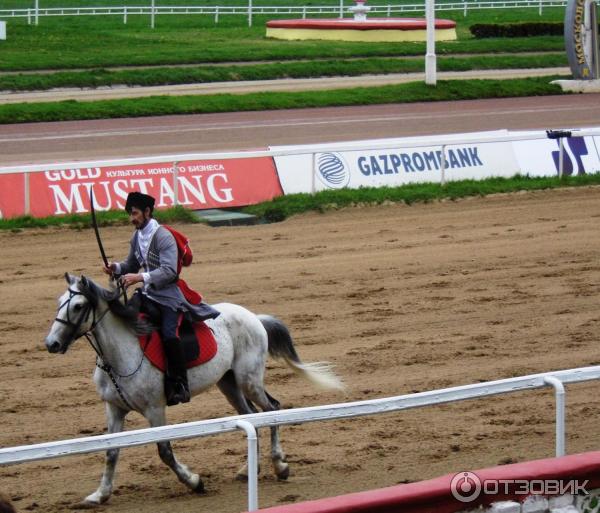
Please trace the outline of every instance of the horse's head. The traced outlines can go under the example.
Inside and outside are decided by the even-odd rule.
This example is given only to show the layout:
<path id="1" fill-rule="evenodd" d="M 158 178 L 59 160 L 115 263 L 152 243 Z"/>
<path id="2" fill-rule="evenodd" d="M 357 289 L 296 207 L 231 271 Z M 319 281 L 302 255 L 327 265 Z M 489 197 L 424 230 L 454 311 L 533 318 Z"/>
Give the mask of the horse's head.
<path id="1" fill-rule="evenodd" d="M 83 276 L 77 278 L 65 272 L 65 278 L 68 284 L 67 289 L 58 300 L 58 309 L 56 317 L 45 340 L 46 347 L 50 353 L 65 353 L 73 342 L 94 328 L 98 303 L 98 296 L 95 284 Z"/>

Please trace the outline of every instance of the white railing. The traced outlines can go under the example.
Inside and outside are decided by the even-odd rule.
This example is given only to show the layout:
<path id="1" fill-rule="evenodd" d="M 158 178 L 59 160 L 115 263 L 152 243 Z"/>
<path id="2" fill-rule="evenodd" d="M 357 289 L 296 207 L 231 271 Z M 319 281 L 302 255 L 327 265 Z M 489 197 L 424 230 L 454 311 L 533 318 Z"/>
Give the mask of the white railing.
<path id="1" fill-rule="evenodd" d="M 311 155 L 312 167 L 311 172 L 312 186 L 310 192 L 315 194 L 317 174 L 316 155 L 324 151 L 336 151 L 336 152 L 385 149 L 424 148 L 439 147 L 441 156 L 440 169 L 440 185 L 447 184 L 447 172 L 451 167 L 448 161 L 448 147 L 460 145 L 487 144 L 506 142 L 542 140 L 548 138 L 547 132 L 541 132 L 522 135 L 484 135 L 480 134 L 455 136 L 451 135 L 430 136 L 410 139 L 400 142 L 385 140 L 376 142 L 368 141 L 356 141 L 331 145 L 311 145 L 309 150 L 303 147 L 294 149 L 245 151 L 153 156 L 149 157 L 111 160 L 68 162 L 46 164 L 22 165 L 0 167 L 0 175 L 19 173 L 24 174 L 24 214 L 30 214 L 30 174 L 50 171 L 73 170 L 146 164 L 159 162 L 163 165 L 170 165 L 173 169 L 173 187 L 176 192 L 178 185 L 178 163 L 193 160 L 205 161 L 301 155 Z M 578 129 L 560 132 L 561 137 L 556 137 L 559 141 L 559 162 L 558 177 L 563 176 L 564 156 L 564 138 L 568 136 L 579 137 L 600 136 L 600 128 Z M 178 204 L 177 194 L 173 204 Z"/>
<path id="2" fill-rule="evenodd" d="M 163 441 L 187 439 L 231 432 L 242 429 L 246 432 L 248 439 L 248 511 L 258 510 L 257 469 L 258 458 L 256 428 L 321 421 L 326 421 L 393 412 L 509 393 L 540 389 L 551 385 L 555 391 L 556 413 L 556 436 L 555 453 L 557 457 L 565 455 L 565 384 L 576 383 L 600 379 L 600 366 L 587 367 L 537 374 L 380 399 L 277 411 L 216 419 L 68 440 L 0 449 L 0 465 L 13 464 L 142 445 Z"/>
<path id="3" fill-rule="evenodd" d="M 227 6 L 139 6 L 89 7 L 36 8 L 0 9 L 0 19 L 7 18 L 27 18 L 29 24 L 37 24 L 40 17 L 97 15 L 108 16 L 119 16 L 123 18 L 123 23 L 127 23 L 128 16 L 137 15 L 150 15 L 152 18 L 157 15 L 187 15 L 191 14 L 212 15 L 218 24 L 220 15 L 247 15 L 250 26 L 253 15 L 292 15 L 304 18 L 315 15 L 329 15 L 341 17 L 348 16 L 347 8 L 342 5 L 312 6 L 256 6 L 251 3 L 249 5 Z M 435 6 L 436 11 L 462 11 L 465 17 L 469 10 L 488 9 L 529 8 L 537 8 L 540 16 L 544 8 L 553 7 L 562 7 L 566 6 L 566 0 L 469 0 L 467 1 L 445 1 L 437 2 Z M 370 16 L 377 15 L 391 16 L 395 14 L 422 12 L 426 11 L 424 3 L 416 4 L 370 5 Z"/>

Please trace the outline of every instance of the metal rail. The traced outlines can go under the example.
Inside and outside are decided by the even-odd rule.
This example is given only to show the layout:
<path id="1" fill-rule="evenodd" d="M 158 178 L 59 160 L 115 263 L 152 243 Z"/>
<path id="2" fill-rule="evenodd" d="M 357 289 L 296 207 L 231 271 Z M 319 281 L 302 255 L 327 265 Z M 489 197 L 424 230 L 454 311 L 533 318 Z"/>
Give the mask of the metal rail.
<path id="1" fill-rule="evenodd" d="M 220 15 L 247 15 L 249 19 L 257 15 L 296 15 L 304 18 L 311 15 L 329 15 L 343 17 L 347 10 L 344 6 L 329 5 L 315 6 L 309 5 L 301 6 L 256 6 L 249 2 L 249 5 L 227 6 L 204 6 L 200 5 L 192 6 L 131 6 L 127 5 L 107 7 L 100 6 L 94 7 L 71 7 L 0 9 L 0 19 L 7 18 L 27 18 L 29 24 L 37 24 L 40 17 L 101 15 L 106 16 L 119 16 L 123 17 L 123 23 L 127 23 L 128 16 L 137 15 L 149 15 L 153 17 L 160 15 L 187 15 L 191 14 L 208 15 L 213 15 L 217 24 Z M 566 0 L 470 0 L 468 1 L 441 1 L 436 3 L 435 7 L 436 11 L 463 11 L 465 17 L 469 10 L 488 9 L 529 8 L 537 8 L 541 16 L 543 8 L 554 7 L 562 7 L 566 6 Z M 388 16 L 410 12 L 425 12 L 425 3 L 420 3 L 416 4 L 404 4 L 370 5 L 370 15 L 382 14 Z"/>
<path id="2" fill-rule="evenodd" d="M 404 410 L 516 392 L 540 389 L 552 385 L 556 391 L 556 457 L 565 454 L 565 400 L 564 385 L 600 379 L 600 366 L 587 367 L 544 373 L 436 390 L 387 398 L 260 413 L 165 426 L 90 437 L 0 449 L 0 465 L 14 464 L 119 448 L 133 447 L 162 441 L 187 439 L 232 432 L 242 428 L 248 435 L 248 511 L 258 509 L 256 428 L 321 421 L 329 421 L 377 414 L 390 413 Z"/>

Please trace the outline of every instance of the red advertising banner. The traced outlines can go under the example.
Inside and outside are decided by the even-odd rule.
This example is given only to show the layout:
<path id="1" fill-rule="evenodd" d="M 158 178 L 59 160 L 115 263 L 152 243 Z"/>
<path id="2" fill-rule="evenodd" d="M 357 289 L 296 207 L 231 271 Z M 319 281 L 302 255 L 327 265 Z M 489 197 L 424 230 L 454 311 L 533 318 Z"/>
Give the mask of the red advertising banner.
<path id="1" fill-rule="evenodd" d="M 0 175 L 0 219 L 5 218 L 10 218 L 24 214 L 25 204 L 25 174 L 8 174 Z"/>
<path id="2" fill-rule="evenodd" d="M 41 171 L 29 174 L 30 196 L 30 214 L 36 217 L 74 213 L 85 213 L 89 211 L 89 188 L 94 187 L 95 204 L 97 211 L 123 209 L 128 192 L 136 190 L 155 196 L 157 208 L 167 208 L 177 204 L 193 209 L 225 208 L 249 205 L 269 200 L 283 194 L 272 157 L 255 157 L 217 160 L 187 161 L 176 162 L 177 178 L 174 182 L 174 162 L 165 162 L 86 168 Z M 0 175 L 0 210 L 5 218 L 25 214 L 24 192 L 25 188 L 23 174 Z"/>

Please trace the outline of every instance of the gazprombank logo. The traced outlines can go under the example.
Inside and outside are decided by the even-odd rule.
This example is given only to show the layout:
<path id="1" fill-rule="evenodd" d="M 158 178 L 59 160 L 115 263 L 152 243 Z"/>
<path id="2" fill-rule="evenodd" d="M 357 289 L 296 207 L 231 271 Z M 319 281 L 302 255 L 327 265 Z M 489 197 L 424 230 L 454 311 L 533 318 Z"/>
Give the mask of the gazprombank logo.
<path id="1" fill-rule="evenodd" d="M 350 171 L 348 166 L 342 156 L 337 153 L 322 153 L 317 156 L 318 176 L 321 182 L 326 186 L 333 189 L 340 189 L 346 187 L 350 180 Z"/>

